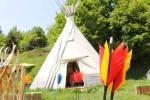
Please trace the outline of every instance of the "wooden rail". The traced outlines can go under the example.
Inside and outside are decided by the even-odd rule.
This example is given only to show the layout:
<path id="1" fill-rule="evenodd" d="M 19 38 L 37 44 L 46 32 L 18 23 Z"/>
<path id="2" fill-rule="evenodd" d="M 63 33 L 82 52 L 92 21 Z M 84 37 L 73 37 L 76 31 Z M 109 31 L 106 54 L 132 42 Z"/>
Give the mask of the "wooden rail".
<path id="1" fill-rule="evenodd" d="M 137 86 L 136 88 L 137 94 L 150 94 L 150 85 L 148 86 Z"/>

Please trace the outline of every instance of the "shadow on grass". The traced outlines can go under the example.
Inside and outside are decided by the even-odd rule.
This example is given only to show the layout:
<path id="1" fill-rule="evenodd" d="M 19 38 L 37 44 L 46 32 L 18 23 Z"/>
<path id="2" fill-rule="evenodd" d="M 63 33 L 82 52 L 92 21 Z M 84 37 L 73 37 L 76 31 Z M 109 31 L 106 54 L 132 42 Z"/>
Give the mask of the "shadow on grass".
<path id="1" fill-rule="evenodd" d="M 135 61 L 132 61 L 132 64 L 130 69 L 127 73 L 127 79 L 136 79 L 134 80 L 142 79 L 146 79 L 146 74 L 150 68 L 150 60 L 149 62 L 150 58 L 150 57 L 145 57 L 147 58 L 144 62 L 142 59 L 138 61 L 137 60 L 135 64 Z"/>

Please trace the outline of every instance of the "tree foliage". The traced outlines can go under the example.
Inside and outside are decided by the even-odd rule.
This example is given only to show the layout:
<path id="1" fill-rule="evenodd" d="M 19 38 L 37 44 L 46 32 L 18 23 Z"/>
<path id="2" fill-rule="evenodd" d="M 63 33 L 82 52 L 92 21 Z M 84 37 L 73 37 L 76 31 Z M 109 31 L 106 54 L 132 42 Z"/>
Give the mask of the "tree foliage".
<path id="1" fill-rule="evenodd" d="M 18 47 L 19 47 L 19 43 L 22 38 L 21 30 L 20 32 L 17 28 L 18 27 L 14 27 L 11 29 L 10 30 L 7 36 L 6 41 L 6 46 L 8 47 L 12 47 L 12 43 L 16 44 L 17 46 Z"/>
<path id="2" fill-rule="evenodd" d="M 4 34 L 0 33 L 0 46 L 5 46 L 6 38 L 6 36 Z"/>
<path id="3" fill-rule="evenodd" d="M 3 34 L 0 26 L 0 46 L 6 45 L 5 44 L 6 38 L 4 34 Z"/>
<path id="4" fill-rule="evenodd" d="M 47 38 L 45 34 L 45 33 L 41 27 L 34 27 L 32 30 L 27 32 L 23 34 L 23 38 L 20 43 L 20 46 L 22 50 L 31 50 L 36 48 L 45 47 L 47 44 Z"/>
<path id="5" fill-rule="evenodd" d="M 2 33 L 1 26 L 0 27 L 0 35 Z"/>

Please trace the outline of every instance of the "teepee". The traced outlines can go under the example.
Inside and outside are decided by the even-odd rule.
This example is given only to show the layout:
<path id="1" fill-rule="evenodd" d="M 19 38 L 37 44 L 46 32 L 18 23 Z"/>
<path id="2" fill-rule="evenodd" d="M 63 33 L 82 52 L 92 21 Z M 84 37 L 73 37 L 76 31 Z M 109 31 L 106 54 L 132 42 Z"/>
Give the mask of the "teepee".
<path id="1" fill-rule="evenodd" d="M 47 59 L 46 59 L 38 73 L 34 79 L 30 87 L 30 89 L 32 89 L 41 88 L 46 89 L 65 88 L 69 86 L 68 84 L 69 84 L 68 74 L 72 73 L 75 68 L 78 68 L 81 73 L 83 73 L 83 86 L 88 86 L 90 85 L 99 83 L 99 57 L 97 52 L 96 51 L 89 42 L 80 31 L 76 25 L 74 21 L 74 17 L 75 11 L 78 5 L 80 0 L 78 0 L 78 2 L 74 5 L 69 6 L 65 6 L 61 7 L 61 8 L 65 15 L 66 21 L 65 27 L 64 28 L 57 40 L 54 46 L 51 50 L 51 51 L 48 55 Z M 60 83 L 58 84 L 57 80 L 60 73 L 62 77 L 62 78 Z"/>

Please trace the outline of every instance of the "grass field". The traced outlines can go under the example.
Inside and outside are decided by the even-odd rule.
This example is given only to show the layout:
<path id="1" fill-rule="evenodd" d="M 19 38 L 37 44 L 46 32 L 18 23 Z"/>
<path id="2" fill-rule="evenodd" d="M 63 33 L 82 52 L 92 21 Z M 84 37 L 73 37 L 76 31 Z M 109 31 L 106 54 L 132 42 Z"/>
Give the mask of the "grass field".
<path id="1" fill-rule="evenodd" d="M 136 86 L 141 85 L 150 85 L 150 81 L 146 80 L 145 81 L 145 77 L 143 77 L 139 79 L 134 80 L 136 79 L 129 78 L 124 84 L 116 93 L 114 99 L 115 100 L 150 100 L 150 95 L 137 95 L 135 89 Z M 21 53 L 20 58 L 20 63 L 26 62 L 27 63 L 32 63 L 36 65 L 30 72 L 30 74 L 32 77 L 31 82 L 39 70 L 42 64 L 46 58 L 47 54 L 48 53 L 44 52 L 49 50 L 46 48 L 42 49 L 39 49 L 23 53 Z M 71 88 L 73 89 L 62 89 L 55 91 L 54 89 L 53 91 L 49 90 L 34 90 L 34 92 L 42 92 L 42 96 L 44 100 L 54 100 L 54 95 L 57 94 L 57 100 L 76 100 L 76 88 Z M 102 100 L 103 92 L 103 87 L 99 85 L 95 85 L 97 86 L 93 86 L 78 90 L 80 91 L 80 100 Z M 26 87 L 26 92 L 33 92 L 27 88 Z M 109 100 L 109 98 L 110 94 L 108 90 L 108 92 L 107 99 Z M 133 71 L 129 73 L 129 74 L 133 75 Z M 138 73 L 134 73 L 134 75 L 138 75 Z M 139 71 L 134 71 L 137 72 Z"/>

